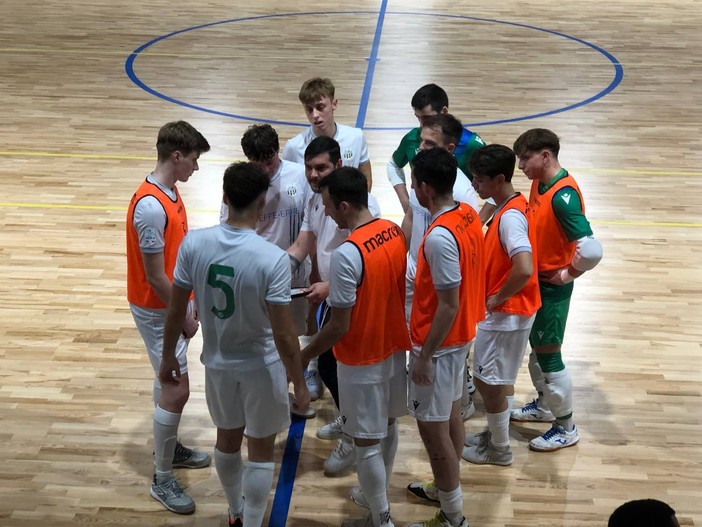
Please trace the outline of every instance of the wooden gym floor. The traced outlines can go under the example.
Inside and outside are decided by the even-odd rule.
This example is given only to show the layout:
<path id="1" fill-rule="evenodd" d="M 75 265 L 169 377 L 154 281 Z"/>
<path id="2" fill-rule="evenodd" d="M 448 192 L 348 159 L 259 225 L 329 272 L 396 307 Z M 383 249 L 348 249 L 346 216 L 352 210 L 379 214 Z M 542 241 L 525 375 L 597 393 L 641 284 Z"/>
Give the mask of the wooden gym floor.
<path id="1" fill-rule="evenodd" d="M 417 87 L 434 81 L 448 90 L 452 111 L 488 141 L 509 144 L 527 127 L 550 127 L 562 137 L 561 162 L 579 178 L 596 235 L 605 247 L 605 259 L 597 269 L 577 281 L 564 355 L 574 377 L 576 418 L 582 439 L 577 447 L 553 454 L 529 453 L 526 444 L 543 426 L 513 426 L 514 465 L 508 468 L 462 465 L 465 510 L 472 526 L 602 526 L 615 506 L 632 498 L 655 497 L 673 505 L 682 525 L 702 525 L 702 312 L 700 123 L 701 5 L 696 1 L 647 2 L 642 0 L 506 2 L 387 0 L 359 0 L 351 7 L 327 1 L 171 2 L 5 0 L 0 8 L 0 140 L 2 194 L 0 204 L 0 524 L 4 527 L 39 525 L 224 526 L 225 501 L 213 469 L 178 473 L 199 507 L 193 517 L 171 515 L 148 496 L 151 461 L 151 371 L 125 300 L 124 215 L 131 194 L 154 165 L 156 131 L 167 120 L 186 119 L 203 132 L 214 148 L 201 159 L 201 169 L 182 190 L 193 228 L 216 223 L 223 168 L 242 156 L 238 141 L 252 119 L 275 120 L 282 141 L 297 133 L 305 119 L 296 94 L 305 78 L 329 75 L 337 85 L 339 122 L 365 126 L 374 172 L 374 190 L 386 216 L 399 221 L 400 208 L 385 177 L 385 164 L 405 131 L 415 124 L 409 101 Z M 320 467 L 333 445 L 314 438 L 315 429 L 333 416 L 329 396 L 321 400 L 319 418 L 307 423 L 287 525 L 298 527 L 339 525 L 344 518 L 363 514 L 345 498 L 356 477 L 324 479 Z M 414 422 L 405 417 L 390 495 L 396 525 L 430 517 L 436 510 L 410 500 L 403 489 L 410 481 L 429 477 L 430 471 Z M 191 345 L 192 394 L 180 428 L 183 442 L 211 451 L 215 435 L 204 402 L 198 338 Z M 526 402 L 533 394 L 525 368 L 517 385 L 517 401 Z M 484 421 L 480 410 L 466 430 L 480 430 Z M 524 176 L 517 174 L 518 187 L 527 189 Z M 204 25 L 157 41 L 157 37 Z M 279 461 L 286 437 L 280 438 Z"/>

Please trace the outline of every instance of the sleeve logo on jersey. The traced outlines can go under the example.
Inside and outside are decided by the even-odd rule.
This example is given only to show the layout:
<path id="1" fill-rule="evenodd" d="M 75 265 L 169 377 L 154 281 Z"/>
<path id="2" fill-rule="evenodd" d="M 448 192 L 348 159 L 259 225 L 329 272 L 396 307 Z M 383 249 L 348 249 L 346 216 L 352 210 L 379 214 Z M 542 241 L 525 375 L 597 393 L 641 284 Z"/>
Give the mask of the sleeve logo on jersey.
<path id="1" fill-rule="evenodd" d="M 288 195 L 292 197 L 296 195 L 297 194 L 297 190 L 295 186 L 293 185 L 291 185 L 287 187 L 286 191 Z"/>
<path id="2" fill-rule="evenodd" d="M 571 193 L 569 192 L 565 193 L 562 193 L 561 196 L 565 203 L 568 205 L 571 197 Z"/>
<path id="3" fill-rule="evenodd" d="M 345 150 L 344 150 L 342 155 L 345 160 L 350 160 L 353 158 L 353 154 L 352 150 L 348 149 L 347 149 Z"/>

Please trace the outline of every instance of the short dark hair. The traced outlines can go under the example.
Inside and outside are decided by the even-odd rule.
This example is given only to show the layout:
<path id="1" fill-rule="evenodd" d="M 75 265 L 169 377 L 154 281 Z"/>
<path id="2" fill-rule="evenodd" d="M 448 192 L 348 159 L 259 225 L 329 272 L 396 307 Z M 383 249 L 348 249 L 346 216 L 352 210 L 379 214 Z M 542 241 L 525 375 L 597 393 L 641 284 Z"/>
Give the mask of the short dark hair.
<path id="1" fill-rule="evenodd" d="M 353 167 L 341 167 L 336 169 L 319 182 L 320 189 L 327 188 L 332 202 L 338 207 L 342 201 L 348 202 L 354 208 L 359 210 L 363 208 L 368 208 L 368 197 L 367 182 L 365 177 L 361 171 Z"/>
<path id="2" fill-rule="evenodd" d="M 177 121 L 167 123 L 160 128 L 157 139 L 156 148 L 159 161 L 166 161 L 174 152 L 179 151 L 185 156 L 189 155 L 193 152 L 197 152 L 199 155 L 210 150 L 210 146 L 205 137 L 186 121 Z"/>
<path id="3" fill-rule="evenodd" d="M 675 527 L 672 519 L 676 512 L 669 505 L 664 502 L 654 499 L 641 499 L 627 502 L 617 508 L 611 515 L 608 522 L 608 527 Z"/>
<path id="4" fill-rule="evenodd" d="M 279 152 L 279 140 L 278 135 L 274 128 L 269 124 L 256 124 L 249 127 L 243 135 L 241 141 L 241 146 L 246 157 L 251 161 L 265 161 L 270 159 Z"/>
<path id="5" fill-rule="evenodd" d="M 456 180 L 457 172 L 457 161 L 454 155 L 441 148 L 433 148 L 428 150 L 422 150 L 414 157 L 413 162 L 412 173 L 418 183 L 425 183 L 443 196 L 452 195 L 454 185 Z"/>
<path id="6" fill-rule="evenodd" d="M 553 132 L 547 129 L 539 128 L 535 128 L 527 131 L 520 135 L 514 143 L 513 148 L 516 155 L 520 156 L 527 152 L 538 152 L 544 150 L 548 150 L 557 158 L 559 153 L 560 147 L 559 137 Z"/>
<path id="7" fill-rule="evenodd" d="M 223 190 L 233 208 L 237 210 L 243 210 L 247 208 L 262 194 L 266 192 L 270 185 L 269 177 L 266 174 L 259 166 L 249 162 L 235 162 L 227 167 L 224 174 L 223 181 Z"/>
<path id="8" fill-rule="evenodd" d="M 303 105 L 314 105 L 319 101 L 326 97 L 333 101 L 335 96 L 335 89 L 334 85 L 330 79 L 326 78 L 315 77 L 304 82 L 299 93 L 299 99 Z"/>
<path id="9" fill-rule="evenodd" d="M 429 105 L 435 112 L 440 112 L 444 107 L 448 107 L 449 103 L 448 95 L 442 88 L 435 84 L 427 84 L 418 89 L 412 98 L 411 102 L 412 108 L 420 110 Z"/>
<path id="10" fill-rule="evenodd" d="M 321 154 L 327 153 L 332 164 L 336 165 L 341 158 L 340 146 L 338 142 L 332 138 L 325 136 L 319 136 L 312 140 L 307 147 L 304 154 L 304 159 L 307 160 L 311 159 Z"/>
<path id="11" fill-rule="evenodd" d="M 456 145 L 458 145 L 464 130 L 461 121 L 451 114 L 448 113 L 444 114 L 440 113 L 436 115 L 426 117 L 424 122 L 423 127 L 436 128 L 440 129 L 444 139 L 444 142 L 451 142 Z"/>
<path id="12" fill-rule="evenodd" d="M 507 146 L 498 144 L 491 144 L 480 148 L 473 152 L 468 163 L 468 167 L 473 177 L 484 176 L 495 179 L 498 175 L 503 174 L 506 182 L 510 182 L 513 176 L 516 162 L 516 157 L 513 151 Z"/>

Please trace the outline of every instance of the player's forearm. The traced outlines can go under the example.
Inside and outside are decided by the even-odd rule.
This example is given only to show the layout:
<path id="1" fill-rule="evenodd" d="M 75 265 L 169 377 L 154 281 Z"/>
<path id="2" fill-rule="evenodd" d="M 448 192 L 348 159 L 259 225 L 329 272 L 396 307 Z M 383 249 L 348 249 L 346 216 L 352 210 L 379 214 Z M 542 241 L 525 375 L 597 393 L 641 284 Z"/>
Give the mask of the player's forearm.
<path id="1" fill-rule="evenodd" d="M 603 249 L 601 243 L 592 236 L 586 236 L 576 241 L 576 249 L 573 257 L 568 266 L 558 271 L 557 281 L 563 284 L 566 284 L 581 276 L 586 272 L 595 268 L 599 263 L 603 256 Z"/>
<path id="2" fill-rule="evenodd" d="M 393 186 L 393 188 L 395 191 L 401 204 L 403 212 L 406 213 L 409 209 L 409 195 L 405 183 L 403 183 Z"/>
<path id="3" fill-rule="evenodd" d="M 163 342 L 162 357 L 175 357 L 176 349 L 179 338 L 182 332 L 187 312 L 187 308 L 189 296 L 189 292 L 181 294 L 179 291 L 174 291 L 175 295 L 171 295 L 171 300 L 168 304 L 165 320 Z M 171 286 L 174 288 L 178 286 Z"/>
<path id="4" fill-rule="evenodd" d="M 426 339 L 420 353 L 423 358 L 431 358 L 448 334 L 452 327 L 458 312 L 458 304 L 448 303 L 439 301 L 435 314 Z"/>
<path id="5" fill-rule="evenodd" d="M 392 157 L 386 166 L 386 171 L 388 180 L 393 187 L 400 185 L 406 187 L 406 178 L 405 174 L 404 169 L 396 164 Z"/>
<path id="6" fill-rule="evenodd" d="M 409 249 L 411 241 L 413 222 L 413 213 L 412 208 L 408 207 L 401 223 L 401 228 L 405 237 L 406 243 L 406 247 Z"/>
<path id="7" fill-rule="evenodd" d="M 372 167 L 370 161 L 365 162 L 367 163 L 362 163 L 358 168 L 360 172 L 364 175 L 367 181 L 368 192 L 370 192 L 372 188 Z"/>
<path id="8" fill-rule="evenodd" d="M 338 322 L 335 322 L 333 317 L 319 332 L 308 346 L 303 351 L 303 361 L 308 362 L 330 349 L 347 333 L 348 329 Z"/>
<path id="9" fill-rule="evenodd" d="M 512 258 L 512 267 L 507 279 L 496 295 L 497 305 L 502 304 L 521 291 L 527 284 L 532 275 L 533 271 L 532 253 L 524 251 L 517 254 Z"/>
<path id="10" fill-rule="evenodd" d="M 304 383 L 304 378 L 298 338 L 292 331 L 291 333 L 279 334 L 274 336 L 275 343 L 282 361 L 290 378 L 295 386 L 299 386 Z"/>
<path id="11" fill-rule="evenodd" d="M 164 304 L 168 305 L 170 301 L 172 284 L 165 273 L 161 275 L 153 276 L 147 274 L 147 281 L 158 297 Z"/>

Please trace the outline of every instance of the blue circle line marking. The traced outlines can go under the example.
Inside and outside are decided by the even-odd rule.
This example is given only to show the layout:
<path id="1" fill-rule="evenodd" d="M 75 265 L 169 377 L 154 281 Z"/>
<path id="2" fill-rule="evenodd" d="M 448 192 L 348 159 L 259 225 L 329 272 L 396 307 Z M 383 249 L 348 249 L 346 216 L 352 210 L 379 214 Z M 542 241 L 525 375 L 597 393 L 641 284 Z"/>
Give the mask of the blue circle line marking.
<path id="1" fill-rule="evenodd" d="M 132 82 L 148 93 L 169 102 L 192 109 L 216 115 L 255 122 L 301 127 L 308 127 L 308 123 L 291 122 L 265 119 L 235 114 L 203 107 L 182 101 L 166 95 L 146 85 L 134 72 L 134 62 L 141 53 L 153 45 L 168 38 L 191 31 L 235 22 L 296 16 L 323 15 L 344 15 L 381 14 L 375 11 L 318 11 L 320 12 L 286 13 L 238 18 L 204 24 L 172 32 L 154 39 L 142 45 L 130 54 L 125 63 L 125 72 Z M 561 37 L 585 45 L 606 57 L 614 67 L 615 75 L 609 85 L 596 94 L 582 101 L 557 109 L 518 117 L 470 123 L 464 123 L 465 128 L 518 122 L 552 115 L 572 110 L 591 103 L 611 93 L 623 80 L 623 67 L 613 55 L 599 46 L 579 38 L 556 31 L 520 23 L 459 15 L 382 10 L 383 21 L 386 14 L 404 16 L 422 16 L 438 18 L 445 18 L 502 24 L 541 32 Z M 370 97 L 370 91 L 382 30 L 382 22 L 379 17 L 374 42 L 375 55 L 371 52 L 364 90 L 365 97 L 361 100 L 357 121 L 364 121 Z M 406 130 L 412 126 L 400 127 L 364 127 L 364 130 L 375 131 Z M 388 1 L 384 0 L 381 9 Z"/>
<path id="2" fill-rule="evenodd" d="M 368 59 L 368 65 L 356 122 L 355 126 L 358 128 L 364 128 L 367 109 L 369 103 L 371 90 L 375 69 L 375 65 L 378 60 L 378 53 L 382 31 L 385 15 L 387 8 L 387 0 L 382 0 L 373 41 L 370 57 Z"/>

